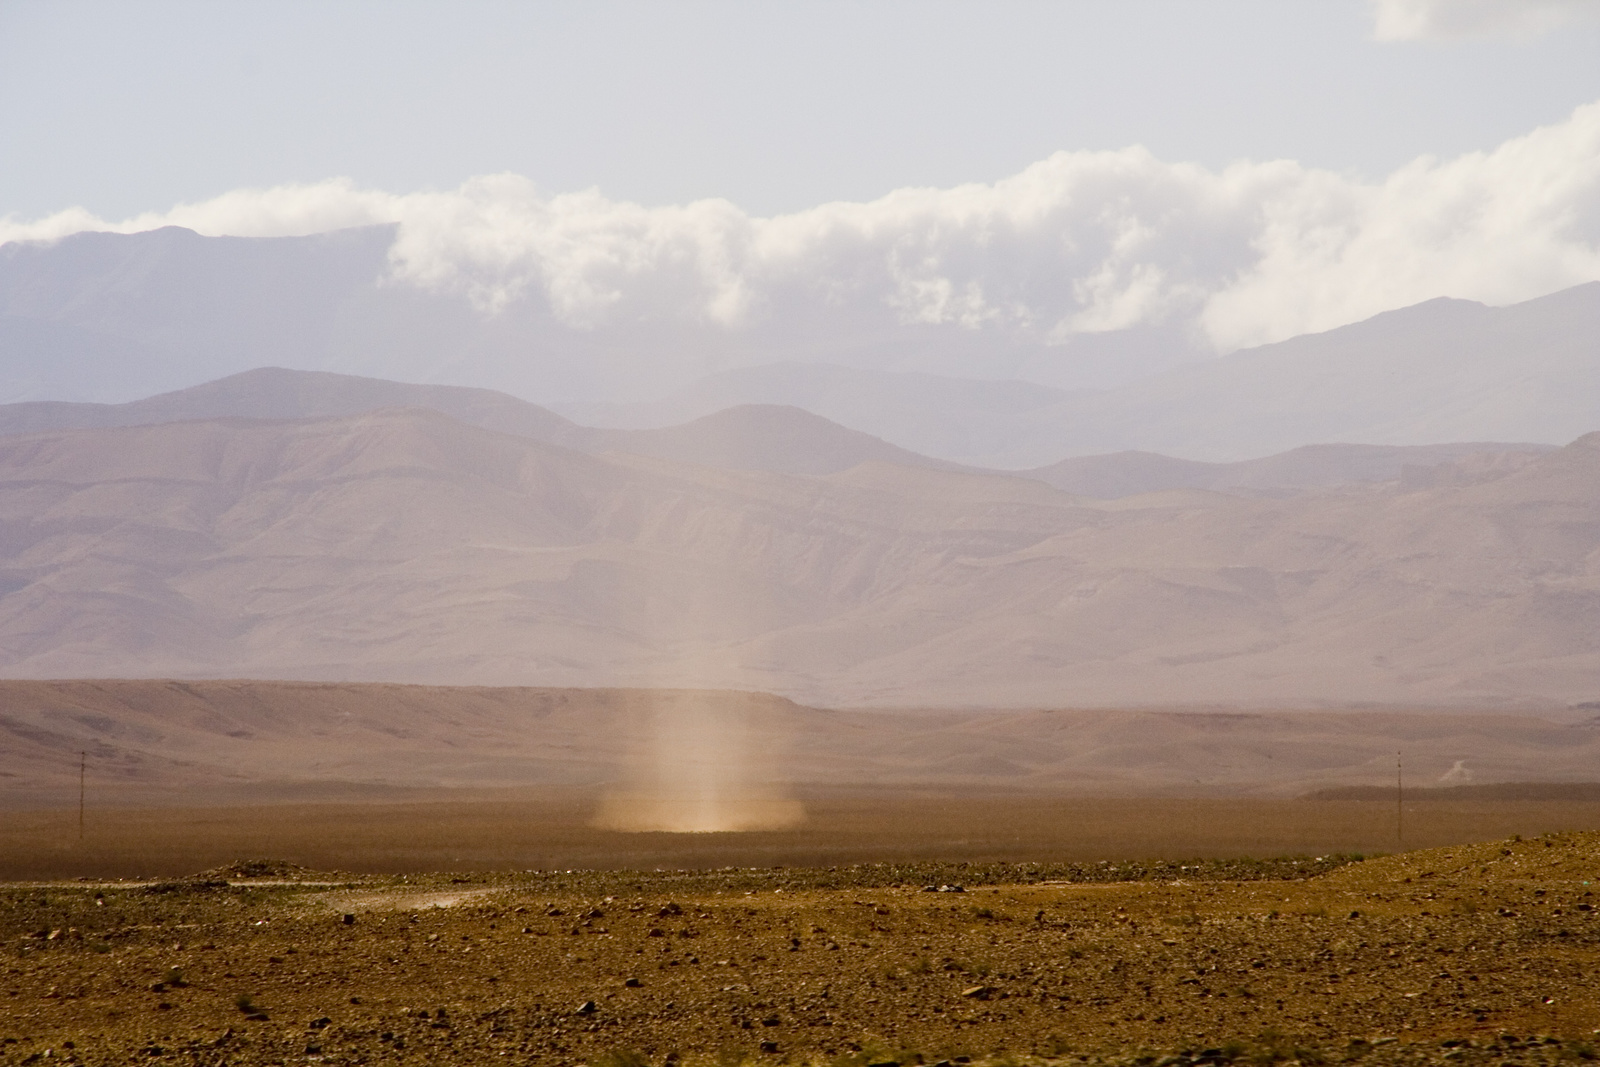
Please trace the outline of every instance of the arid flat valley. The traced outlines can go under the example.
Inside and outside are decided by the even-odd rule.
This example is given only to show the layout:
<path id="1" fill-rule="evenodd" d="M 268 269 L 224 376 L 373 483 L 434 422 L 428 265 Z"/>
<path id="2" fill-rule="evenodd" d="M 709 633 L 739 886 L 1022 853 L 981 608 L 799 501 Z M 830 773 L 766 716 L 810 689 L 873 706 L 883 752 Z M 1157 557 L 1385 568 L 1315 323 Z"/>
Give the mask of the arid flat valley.
<path id="1" fill-rule="evenodd" d="M 1544 1064 L 1592 1059 L 1600 1012 L 1590 977 L 1600 960 L 1594 886 L 1600 882 L 1600 837 L 1568 833 L 1368 858 L 1341 856 L 1175 863 L 917 863 L 672 871 L 551 871 L 380 878 L 315 872 L 280 863 L 232 864 L 179 880 L 40 882 L 0 887 L 0 985 L 7 1031 L 0 1062 L 249 1064 L 486 1062 L 631 1064 L 1300 1063 Z"/>
<path id="2" fill-rule="evenodd" d="M 819 709 L 762 694 L 719 691 L 453 688 L 344 683 L 104 681 L 0 683 L 5 733 L 0 885 L 0 1062 L 249 1064 L 484 1062 L 642 1064 L 1231 1063 L 1548 1063 L 1592 1056 L 1600 1008 L 1584 976 L 1600 963 L 1593 894 L 1600 881 L 1600 788 L 1588 778 L 1596 732 L 1590 712 L 1384 711 Z M 717 756 L 758 768 L 730 778 L 701 763 L 675 769 L 727 784 L 726 807 L 779 796 L 800 818 L 739 833 L 625 832 L 601 818 L 621 787 L 648 800 L 672 781 L 641 772 L 639 745 L 700 721 L 719 725 Z"/>

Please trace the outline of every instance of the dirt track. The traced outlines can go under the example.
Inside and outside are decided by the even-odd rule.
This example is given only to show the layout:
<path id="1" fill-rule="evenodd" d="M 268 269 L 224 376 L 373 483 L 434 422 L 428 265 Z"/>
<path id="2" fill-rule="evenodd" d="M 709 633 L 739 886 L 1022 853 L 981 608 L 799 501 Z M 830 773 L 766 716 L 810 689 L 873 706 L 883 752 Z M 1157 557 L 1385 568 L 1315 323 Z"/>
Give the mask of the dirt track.
<path id="1" fill-rule="evenodd" d="M 1600 923 L 1592 903 L 1600 875 L 1600 834 L 1564 834 L 1532 840 L 1447 848 L 1356 863 L 970 866 L 446 876 L 353 880 L 345 886 L 264 885 L 218 873 L 197 881 L 108 889 L 72 884 L 10 888 L 2 894 L 5 982 L 0 988 L 0 1062 L 75 1062 L 284 1063 L 634 1063 L 853 1060 L 858 1063 L 1011 1056 L 1122 1061 L 1192 1050 L 1192 1059 L 1538 1062 L 1589 1055 L 1600 1016 Z M 962 884 L 965 892 L 925 892 L 925 883 Z"/>

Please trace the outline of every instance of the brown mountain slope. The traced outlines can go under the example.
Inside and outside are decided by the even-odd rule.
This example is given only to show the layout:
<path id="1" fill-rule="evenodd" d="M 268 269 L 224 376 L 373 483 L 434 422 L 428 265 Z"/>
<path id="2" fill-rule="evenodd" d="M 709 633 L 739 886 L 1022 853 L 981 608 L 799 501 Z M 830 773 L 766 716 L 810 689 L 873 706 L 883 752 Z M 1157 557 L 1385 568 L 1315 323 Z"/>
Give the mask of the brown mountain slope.
<path id="1" fill-rule="evenodd" d="M 1588 700 L 1600 692 L 1600 434 L 1487 481 L 1408 492 L 1364 489 L 1265 501 L 1186 491 L 1092 505 L 1024 479 L 869 464 L 823 478 L 723 470 L 623 455 L 593 456 L 473 428 L 427 411 L 389 411 L 365 416 L 280 423 L 224 420 L 0 438 L 0 673 L 8 677 L 251 676 L 495 684 L 705 686 L 763 689 L 818 702 L 985 704 Z"/>

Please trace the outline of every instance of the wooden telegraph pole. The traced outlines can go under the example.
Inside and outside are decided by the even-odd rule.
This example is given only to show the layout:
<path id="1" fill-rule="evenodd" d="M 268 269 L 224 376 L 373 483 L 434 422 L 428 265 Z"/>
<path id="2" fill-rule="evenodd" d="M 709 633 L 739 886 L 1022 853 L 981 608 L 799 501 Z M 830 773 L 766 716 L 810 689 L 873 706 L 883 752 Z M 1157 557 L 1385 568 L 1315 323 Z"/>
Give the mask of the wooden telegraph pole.
<path id="1" fill-rule="evenodd" d="M 1403 848 L 1403 787 L 1402 756 L 1401 752 L 1397 750 L 1397 776 L 1396 780 L 1397 788 L 1396 794 L 1397 806 L 1396 810 L 1397 822 L 1397 840 Z"/>

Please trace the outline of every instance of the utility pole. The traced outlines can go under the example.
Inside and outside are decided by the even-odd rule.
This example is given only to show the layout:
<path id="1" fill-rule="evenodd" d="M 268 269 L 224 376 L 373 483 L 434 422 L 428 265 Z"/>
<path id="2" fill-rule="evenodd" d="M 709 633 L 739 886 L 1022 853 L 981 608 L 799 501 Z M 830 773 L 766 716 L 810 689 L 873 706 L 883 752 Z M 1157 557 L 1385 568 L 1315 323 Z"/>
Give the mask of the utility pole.
<path id="1" fill-rule="evenodd" d="M 79 839 L 83 839 L 85 831 L 86 761 L 87 754 L 85 750 L 80 753 L 80 799 L 79 822 Z"/>
<path id="2" fill-rule="evenodd" d="M 1402 754 L 1397 749 L 1397 763 L 1396 792 L 1397 840 L 1403 848 L 1403 787 Z"/>

